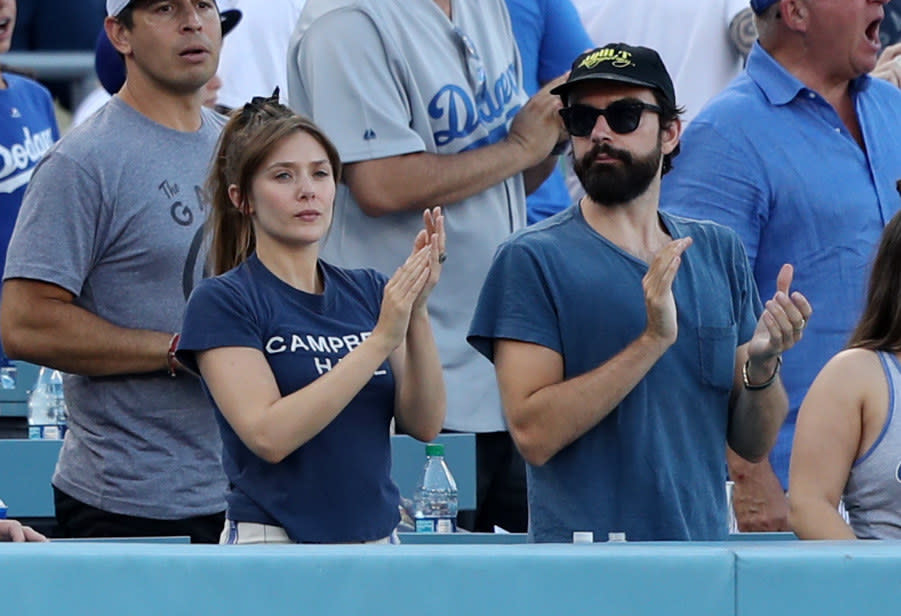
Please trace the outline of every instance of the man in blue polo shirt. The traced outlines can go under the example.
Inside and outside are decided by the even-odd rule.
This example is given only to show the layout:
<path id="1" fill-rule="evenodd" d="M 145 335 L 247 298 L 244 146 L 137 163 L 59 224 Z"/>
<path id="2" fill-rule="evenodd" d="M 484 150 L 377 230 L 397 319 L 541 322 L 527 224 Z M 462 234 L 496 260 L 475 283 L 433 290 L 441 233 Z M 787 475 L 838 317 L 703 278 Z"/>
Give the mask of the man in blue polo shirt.
<path id="1" fill-rule="evenodd" d="M 790 451 L 797 410 L 813 378 L 829 358 L 844 346 L 861 308 L 868 268 L 882 228 L 901 205 L 896 183 L 901 177 L 901 122 L 901 91 L 887 82 L 869 77 L 880 50 L 879 30 L 886 0 L 845 0 L 841 1 L 751 0 L 760 38 L 750 53 L 746 71 L 708 105 L 687 129 L 682 141 L 684 154 L 662 186 L 661 208 L 672 213 L 720 222 L 736 230 L 742 239 L 762 298 L 773 295 L 778 269 L 786 262 L 800 265 L 796 280 L 813 305 L 824 307 L 795 353 L 786 356 L 783 377 L 790 400 L 790 413 L 767 462 L 752 466 L 730 456 L 730 469 L 735 485 L 734 497 L 740 528 L 747 530 L 787 530 L 786 490 Z"/>

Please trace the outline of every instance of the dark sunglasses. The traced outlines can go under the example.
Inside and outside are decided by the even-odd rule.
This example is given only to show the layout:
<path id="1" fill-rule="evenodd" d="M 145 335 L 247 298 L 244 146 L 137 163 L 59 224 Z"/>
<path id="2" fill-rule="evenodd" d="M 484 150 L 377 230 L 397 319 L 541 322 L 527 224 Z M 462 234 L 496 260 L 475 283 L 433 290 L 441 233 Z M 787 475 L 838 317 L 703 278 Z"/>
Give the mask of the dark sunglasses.
<path id="1" fill-rule="evenodd" d="M 604 116 L 611 130 L 619 134 L 626 134 L 635 131 L 639 126 L 643 112 L 647 110 L 660 114 L 662 110 L 659 106 L 636 100 L 623 99 L 613 102 L 604 109 L 600 109 L 586 105 L 576 104 L 558 110 L 566 128 L 571 135 L 577 137 L 588 137 L 593 130 L 599 116 Z"/>

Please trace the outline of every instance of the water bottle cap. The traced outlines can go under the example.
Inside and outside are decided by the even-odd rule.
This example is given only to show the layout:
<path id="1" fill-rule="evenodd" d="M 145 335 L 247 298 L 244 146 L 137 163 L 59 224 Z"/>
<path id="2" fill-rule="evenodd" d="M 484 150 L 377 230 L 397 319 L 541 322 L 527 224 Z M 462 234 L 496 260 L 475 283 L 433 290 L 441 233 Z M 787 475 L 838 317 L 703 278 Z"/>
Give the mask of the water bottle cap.
<path id="1" fill-rule="evenodd" d="M 594 536 L 592 531 L 573 531 L 572 538 L 573 543 L 594 543 Z"/>
<path id="2" fill-rule="evenodd" d="M 445 450 L 443 444 L 431 443 L 426 445 L 426 456 L 444 456 Z"/>

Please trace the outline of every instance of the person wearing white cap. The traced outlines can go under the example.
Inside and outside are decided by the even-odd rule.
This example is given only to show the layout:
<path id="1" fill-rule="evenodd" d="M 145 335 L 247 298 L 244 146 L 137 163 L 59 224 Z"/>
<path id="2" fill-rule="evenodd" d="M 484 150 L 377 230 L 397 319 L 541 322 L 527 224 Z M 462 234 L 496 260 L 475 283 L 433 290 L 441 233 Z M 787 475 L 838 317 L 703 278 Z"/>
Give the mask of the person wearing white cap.
<path id="1" fill-rule="evenodd" d="M 69 427 L 53 479 L 57 521 L 62 535 L 75 537 L 188 535 L 195 542 L 217 542 L 224 520 L 226 482 L 221 464 L 221 445 L 212 410 L 197 380 L 181 373 L 174 356 L 183 309 L 194 284 L 203 277 L 202 227 L 207 207 L 202 187 L 224 118 L 202 106 L 202 87 L 216 72 L 222 33 L 218 6 L 210 0 L 107 0 L 106 34 L 126 63 L 126 82 L 106 106 L 54 146 L 36 168 L 10 243 L 0 315 L 4 344 L 10 356 L 63 370 Z"/>
<path id="2" fill-rule="evenodd" d="M 886 0 L 843 0 L 839 2 L 792 0 L 750 0 L 760 38 L 751 50 L 745 72 L 709 103 L 688 127 L 682 140 L 685 154 L 662 184 L 661 208 L 679 215 L 715 221 L 735 229 L 742 238 L 762 297 L 772 295 L 776 271 L 787 261 L 799 267 L 797 279 L 814 305 L 830 306 L 814 323 L 795 354 L 786 357 L 783 374 L 790 401 L 790 412 L 768 460 L 759 465 L 748 465 L 733 457 L 730 471 L 735 482 L 734 501 L 741 530 L 788 530 L 788 469 L 797 411 L 810 385 L 824 364 L 845 346 L 862 309 L 868 269 L 882 230 L 901 205 L 895 185 L 901 175 L 901 125 L 898 121 L 901 93 L 896 87 L 867 75 L 875 68 L 881 45 L 879 36 Z"/>

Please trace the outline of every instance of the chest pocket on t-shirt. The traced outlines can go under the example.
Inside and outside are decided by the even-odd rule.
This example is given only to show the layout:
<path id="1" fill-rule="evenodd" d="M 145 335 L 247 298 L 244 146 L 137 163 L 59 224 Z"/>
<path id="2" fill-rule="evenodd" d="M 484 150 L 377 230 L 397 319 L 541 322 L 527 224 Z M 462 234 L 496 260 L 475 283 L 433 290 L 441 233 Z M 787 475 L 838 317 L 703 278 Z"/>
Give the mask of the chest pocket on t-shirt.
<path id="1" fill-rule="evenodd" d="M 734 375 L 737 340 L 736 328 L 732 326 L 710 326 L 700 325 L 698 329 L 698 346 L 701 377 L 703 384 L 728 391 L 732 388 Z"/>

